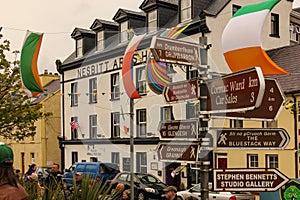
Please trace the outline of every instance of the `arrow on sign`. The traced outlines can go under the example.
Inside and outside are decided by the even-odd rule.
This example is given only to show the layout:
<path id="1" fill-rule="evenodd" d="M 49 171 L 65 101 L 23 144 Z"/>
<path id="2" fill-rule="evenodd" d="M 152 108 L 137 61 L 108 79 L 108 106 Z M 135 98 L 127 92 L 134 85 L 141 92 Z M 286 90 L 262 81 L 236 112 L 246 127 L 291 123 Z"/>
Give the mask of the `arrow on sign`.
<path id="1" fill-rule="evenodd" d="M 165 99 L 167 103 L 172 103 L 180 101 L 187 100 L 197 99 L 198 97 L 199 92 L 198 81 L 197 79 L 193 79 L 191 80 L 178 82 L 166 85 L 164 88 L 163 93 Z"/>
<path id="2" fill-rule="evenodd" d="M 223 114 L 218 113 L 211 115 L 211 117 L 218 118 L 222 118 L 243 119 L 264 120 L 276 120 L 278 117 L 285 101 L 284 95 L 279 86 L 279 85 L 275 79 L 267 79 L 266 77 L 265 81 L 265 85 L 266 84 L 262 102 L 261 105 L 253 110 L 245 111 L 246 112 L 241 112 L 221 113 Z"/>
<path id="3" fill-rule="evenodd" d="M 271 129 L 215 129 L 216 133 L 216 145 L 215 143 L 217 149 L 273 149 L 282 149 L 286 147 L 290 140 L 289 134 L 283 129 L 279 128 L 273 128 Z"/>
<path id="4" fill-rule="evenodd" d="M 276 169 L 252 169 L 246 168 L 248 169 L 214 169 L 214 191 L 249 191 L 253 192 L 260 191 L 276 191 L 286 183 L 289 181 L 289 178 Z"/>

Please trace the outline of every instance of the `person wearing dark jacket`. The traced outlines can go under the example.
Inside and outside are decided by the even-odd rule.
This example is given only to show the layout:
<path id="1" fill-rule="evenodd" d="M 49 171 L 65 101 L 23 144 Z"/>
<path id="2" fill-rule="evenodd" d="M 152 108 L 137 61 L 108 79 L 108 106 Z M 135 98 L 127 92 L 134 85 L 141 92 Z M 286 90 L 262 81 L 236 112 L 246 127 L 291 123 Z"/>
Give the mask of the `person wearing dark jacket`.
<path id="1" fill-rule="evenodd" d="M 48 176 L 46 177 L 45 182 L 45 193 L 46 199 L 50 199 L 50 194 L 51 192 L 55 192 L 61 185 L 62 174 L 59 170 L 59 164 L 55 163 L 53 163 L 52 168 Z"/>
<path id="2" fill-rule="evenodd" d="M 0 199 L 3 200 L 29 200 L 29 196 L 28 194 L 23 187 L 19 184 L 14 172 L 13 166 L 13 162 L 14 156 L 12 149 L 7 145 L 1 142 L 0 143 Z"/>

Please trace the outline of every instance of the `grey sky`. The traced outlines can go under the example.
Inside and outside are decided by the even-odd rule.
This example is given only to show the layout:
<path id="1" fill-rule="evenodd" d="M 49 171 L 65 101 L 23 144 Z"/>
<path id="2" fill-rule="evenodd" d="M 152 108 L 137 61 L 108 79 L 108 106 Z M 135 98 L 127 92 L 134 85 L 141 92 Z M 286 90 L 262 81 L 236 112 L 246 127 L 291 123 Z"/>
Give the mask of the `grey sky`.
<path id="1" fill-rule="evenodd" d="M 43 32 L 44 36 L 40 52 L 38 63 L 40 73 L 47 69 L 51 72 L 56 72 L 55 60 L 58 59 L 64 60 L 75 48 L 75 43 L 70 35 L 75 27 L 87 28 L 88 29 L 96 18 L 111 20 L 119 8 L 124 8 L 138 11 L 143 0 L 60 0 L 53 0 L 49 1 L 43 0 L 9 0 L 2 4 L 0 23 L 3 28 L 1 32 L 4 36 L 4 38 L 9 40 L 11 43 L 11 51 L 16 50 L 20 50 L 22 46 L 26 31 L 27 30 L 38 32 Z M 294 7 L 300 7 L 300 0 L 294 0 Z M 12 54 L 7 57 L 11 60 L 14 60 L 14 55 Z"/>

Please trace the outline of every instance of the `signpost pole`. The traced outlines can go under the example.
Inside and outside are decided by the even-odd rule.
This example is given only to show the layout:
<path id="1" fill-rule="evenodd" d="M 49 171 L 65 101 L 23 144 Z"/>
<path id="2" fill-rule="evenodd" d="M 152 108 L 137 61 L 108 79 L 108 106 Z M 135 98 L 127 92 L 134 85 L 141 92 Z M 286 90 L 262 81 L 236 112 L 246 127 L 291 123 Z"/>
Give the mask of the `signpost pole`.
<path id="1" fill-rule="evenodd" d="M 210 168 L 209 170 L 210 163 L 209 156 L 209 152 L 205 150 L 205 152 L 201 150 L 201 154 L 199 155 L 200 163 L 200 172 L 201 194 L 201 200 L 208 200 L 209 198 L 209 190 L 208 186 L 209 178 L 209 174 Z M 199 98 L 200 102 L 200 110 L 207 110 L 207 88 L 205 82 L 207 78 L 207 69 L 203 69 L 205 70 L 200 72 L 200 96 Z M 201 138 L 205 138 L 208 134 L 208 116 L 209 115 L 205 114 L 199 116 L 199 122 L 200 132 L 199 130 L 200 141 L 201 143 Z M 203 33 L 199 40 L 200 44 L 201 45 L 205 47 L 200 49 L 200 54 L 201 64 L 207 66 L 207 49 L 209 48 L 206 48 L 207 44 L 207 37 L 205 37 Z"/>
<path id="2" fill-rule="evenodd" d="M 130 175 L 131 173 L 130 180 L 130 186 L 131 192 L 130 199 L 133 200 L 134 200 L 134 182 L 133 178 L 134 172 L 134 138 L 133 133 L 134 135 L 133 129 L 134 123 L 133 125 L 134 115 L 134 100 L 130 98 L 130 111 L 129 116 L 130 114 L 130 125 L 129 129 L 130 133 Z"/>

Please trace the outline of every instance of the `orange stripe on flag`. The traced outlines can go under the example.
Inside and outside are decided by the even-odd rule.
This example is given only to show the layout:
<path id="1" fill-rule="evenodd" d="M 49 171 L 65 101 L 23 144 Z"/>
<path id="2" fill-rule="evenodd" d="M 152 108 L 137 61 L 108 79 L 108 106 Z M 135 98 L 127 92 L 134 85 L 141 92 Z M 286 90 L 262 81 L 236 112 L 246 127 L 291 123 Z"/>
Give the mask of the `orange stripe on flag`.
<path id="1" fill-rule="evenodd" d="M 41 80 L 40 80 L 37 68 L 37 62 L 39 53 L 42 40 L 43 36 L 43 34 L 42 34 L 39 39 L 36 49 L 36 51 L 34 53 L 32 60 L 32 70 L 33 76 L 34 76 L 36 81 L 40 87 L 40 88 L 44 88 L 42 86 Z"/>
<path id="2" fill-rule="evenodd" d="M 224 53 L 225 58 L 228 65 L 232 71 L 233 72 L 234 72 L 254 67 L 259 67 L 261 68 L 264 75 L 286 74 L 288 74 L 288 72 L 283 69 L 270 59 L 270 58 L 266 53 L 261 47 L 248 47 L 250 48 L 245 48 L 231 51 Z"/>

